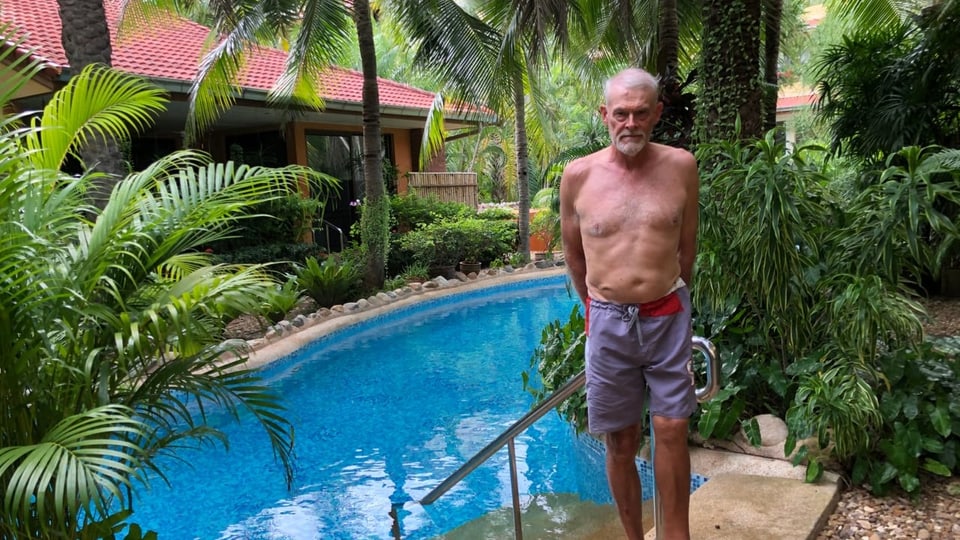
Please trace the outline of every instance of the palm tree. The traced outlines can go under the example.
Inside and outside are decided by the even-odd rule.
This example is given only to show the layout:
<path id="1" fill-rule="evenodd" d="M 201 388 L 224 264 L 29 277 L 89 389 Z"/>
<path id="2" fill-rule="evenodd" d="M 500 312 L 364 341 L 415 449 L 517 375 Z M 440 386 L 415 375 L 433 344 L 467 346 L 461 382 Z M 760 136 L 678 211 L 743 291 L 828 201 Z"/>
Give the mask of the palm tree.
<path id="1" fill-rule="evenodd" d="M 224 432 L 207 424 L 207 410 L 221 406 L 235 415 L 245 409 L 261 422 L 291 482 L 292 429 L 283 416 L 279 397 L 261 384 L 258 373 L 244 368 L 244 342 L 222 342 L 222 326 L 239 312 L 257 313 L 274 284 L 263 268 L 214 265 L 202 247 L 229 234 L 250 206 L 289 194 L 301 176 L 313 177 L 311 170 L 292 166 L 277 170 L 210 164 L 204 154 L 188 150 L 172 153 L 116 185 L 102 210 L 84 203 L 85 191 L 99 174 L 92 171 L 76 177 L 60 172 L 63 162 L 85 139 L 108 136 L 122 142 L 166 105 L 160 88 L 95 64 L 82 71 L 51 99 L 37 122 L 25 124 L 25 115 L 0 117 L 0 262 L 0 427 L 0 485 L 4 485 L 0 519 L 0 536 L 8 538 L 103 538 L 131 514 L 133 498 L 152 472 L 163 475 L 161 456 L 204 442 L 227 442 Z M 31 71 L 15 63 L 0 72 L 0 112 Z"/>
<path id="2" fill-rule="evenodd" d="M 960 144 L 960 128 L 956 120 L 960 100 L 955 89 L 960 81 L 960 63 L 955 52 L 960 41 L 957 20 L 960 16 L 960 3 L 954 2 L 939 5 L 901 23 L 844 36 L 843 42 L 826 50 L 817 65 L 820 97 L 817 112 L 820 117 L 830 122 L 833 149 L 869 159 L 885 156 L 896 152 L 905 146 L 934 144 L 950 147 Z"/>
<path id="3" fill-rule="evenodd" d="M 364 274 L 364 283 L 371 291 L 383 285 L 389 241 L 389 224 L 390 206 L 384 183 L 381 158 L 382 154 L 376 56 L 369 0 L 353 0 L 353 10 L 359 45 L 363 76 L 362 102 L 364 183 L 365 189 L 365 205 L 361 218 L 361 236 L 366 254 Z"/>
<path id="4" fill-rule="evenodd" d="M 548 40 L 553 39 L 562 48 L 567 42 L 568 21 L 577 19 L 577 3 L 564 0 L 553 0 L 547 3 L 530 0 L 485 0 L 472 3 L 470 13 L 452 0 L 420 0 L 397 4 L 395 13 L 418 43 L 417 61 L 437 72 L 440 78 L 455 88 L 462 100 L 485 103 L 514 120 L 514 144 L 519 210 L 518 228 L 520 240 L 519 251 L 524 260 L 529 260 L 529 226 L 530 192 L 527 117 L 529 106 L 535 113 L 539 125 L 542 112 L 537 110 L 537 100 L 527 98 L 536 95 L 537 70 L 546 64 L 548 57 Z"/>
<path id="5" fill-rule="evenodd" d="M 112 66 L 112 50 L 109 30 L 102 0 L 58 0 L 59 14 L 62 26 L 61 33 L 62 46 L 69 65 L 65 71 L 69 75 L 78 73 L 91 64 Z M 115 140 L 109 138 L 93 137 L 83 144 L 79 153 L 84 164 L 88 167 L 104 173 L 96 182 L 92 194 L 92 200 L 101 207 L 106 203 L 106 199 L 117 180 L 125 174 L 126 167 L 122 153 Z"/>
<path id="6" fill-rule="evenodd" d="M 371 6 L 367 0 L 361 0 L 348 3 L 337 0 L 300 0 L 273 2 L 243 0 L 239 2 L 213 1 L 206 6 L 212 24 L 210 37 L 217 43 L 203 60 L 191 92 L 187 131 L 188 139 L 192 139 L 213 124 L 220 113 L 231 106 L 236 98 L 233 89 L 240 76 L 245 60 L 259 45 L 284 41 L 290 44 L 284 73 L 274 86 L 270 98 L 276 106 L 323 108 L 321 93 L 324 70 L 333 64 L 350 44 L 350 21 L 353 20 L 359 45 L 363 76 L 364 201 L 361 217 L 361 235 L 365 256 L 364 283 L 371 290 L 383 285 L 389 234 L 389 202 L 386 197 L 381 158 L 382 153 L 375 43 L 373 37 Z M 154 2 L 134 0 L 130 6 L 139 13 L 174 12 L 184 5 L 196 7 L 196 2 L 165 0 Z"/>

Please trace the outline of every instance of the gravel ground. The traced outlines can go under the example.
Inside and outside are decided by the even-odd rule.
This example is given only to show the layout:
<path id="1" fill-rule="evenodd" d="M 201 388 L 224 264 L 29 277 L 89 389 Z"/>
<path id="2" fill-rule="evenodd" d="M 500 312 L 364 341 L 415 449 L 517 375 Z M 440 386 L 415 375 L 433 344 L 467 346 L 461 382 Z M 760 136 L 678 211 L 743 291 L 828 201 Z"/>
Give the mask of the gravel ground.
<path id="1" fill-rule="evenodd" d="M 874 497 L 863 487 L 854 487 L 844 492 L 838 505 L 827 524 L 818 536 L 817 540 L 836 539 L 880 540 L 893 539 L 914 539 L 951 540 L 960 538 L 960 479 L 924 478 L 922 494 L 914 500 L 902 495 L 893 495 L 885 497 Z"/>

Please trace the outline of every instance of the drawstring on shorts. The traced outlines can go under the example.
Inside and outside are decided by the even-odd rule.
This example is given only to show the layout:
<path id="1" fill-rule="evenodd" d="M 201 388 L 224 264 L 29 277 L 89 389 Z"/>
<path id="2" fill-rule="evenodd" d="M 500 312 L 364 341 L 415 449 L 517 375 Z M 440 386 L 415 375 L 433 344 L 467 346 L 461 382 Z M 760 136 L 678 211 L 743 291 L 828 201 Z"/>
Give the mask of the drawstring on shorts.
<path id="1" fill-rule="evenodd" d="M 639 345 L 643 346 L 643 338 L 641 326 L 639 323 L 639 313 L 640 309 L 638 305 L 634 304 L 624 306 L 626 311 L 621 314 L 621 320 L 636 329 L 637 336 Z"/>

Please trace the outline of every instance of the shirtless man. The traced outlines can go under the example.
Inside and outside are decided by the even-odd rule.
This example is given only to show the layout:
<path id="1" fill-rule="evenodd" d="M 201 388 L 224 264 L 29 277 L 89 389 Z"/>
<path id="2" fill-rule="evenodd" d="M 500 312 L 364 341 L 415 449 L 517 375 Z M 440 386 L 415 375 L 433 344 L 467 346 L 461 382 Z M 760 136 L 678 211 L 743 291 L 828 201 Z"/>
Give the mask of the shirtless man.
<path id="1" fill-rule="evenodd" d="M 611 137 L 611 146 L 570 163 L 563 173 L 560 190 L 563 249 L 571 280 L 586 308 L 588 341 L 586 346 L 588 419 L 590 433 L 605 434 L 607 479 L 623 526 L 629 539 L 642 539 L 641 488 L 635 461 L 641 438 L 640 425 L 647 386 L 655 439 L 655 470 L 664 518 L 661 531 L 663 539 L 689 539 L 689 503 L 690 465 L 687 444 L 688 421 L 696 406 L 694 383 L 690 365 L 692 336 L 689 289 L 696 250 L 699 181 L 696 160 L 689 152 L 649 141 L 664 106 L 658 100 L 658 80 L 645 71 L 631 67 L 612 77 L 604 86 L 605 104 L 598 109 Z"/>

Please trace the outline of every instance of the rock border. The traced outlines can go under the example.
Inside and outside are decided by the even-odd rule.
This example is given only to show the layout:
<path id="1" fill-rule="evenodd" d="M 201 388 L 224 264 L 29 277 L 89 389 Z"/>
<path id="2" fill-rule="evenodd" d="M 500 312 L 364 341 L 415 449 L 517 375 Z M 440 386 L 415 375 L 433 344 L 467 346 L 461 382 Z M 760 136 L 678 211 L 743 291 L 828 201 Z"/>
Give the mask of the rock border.
<path id="1" fill-rule="evenodd" d="M 427 299 L 440 297 L 449 294 L 482 288 L 507 282 L 538 278 L 566 273 L 563 260 L 530 262 L 523 267 L 515 269 L 510 266 L 486 269 L 478 273 L 465 274 L 457 271 L 454 278 L 450 279 L 438 276 L 423 283 L 413 283 L 391 291 L 382 291 L 368 297 L 330 307 L 324 307 L 310 313 L 298 315 L 291 320 L 285 320 L 268 327 L 263 337 L 244 341 L 242 348 L 247 358 L 244 367 L 249 368 L 262 366 L 289 355 L 319 338 L 336 330 L 373 318 L 390 310 L 406 306 Z"/>

